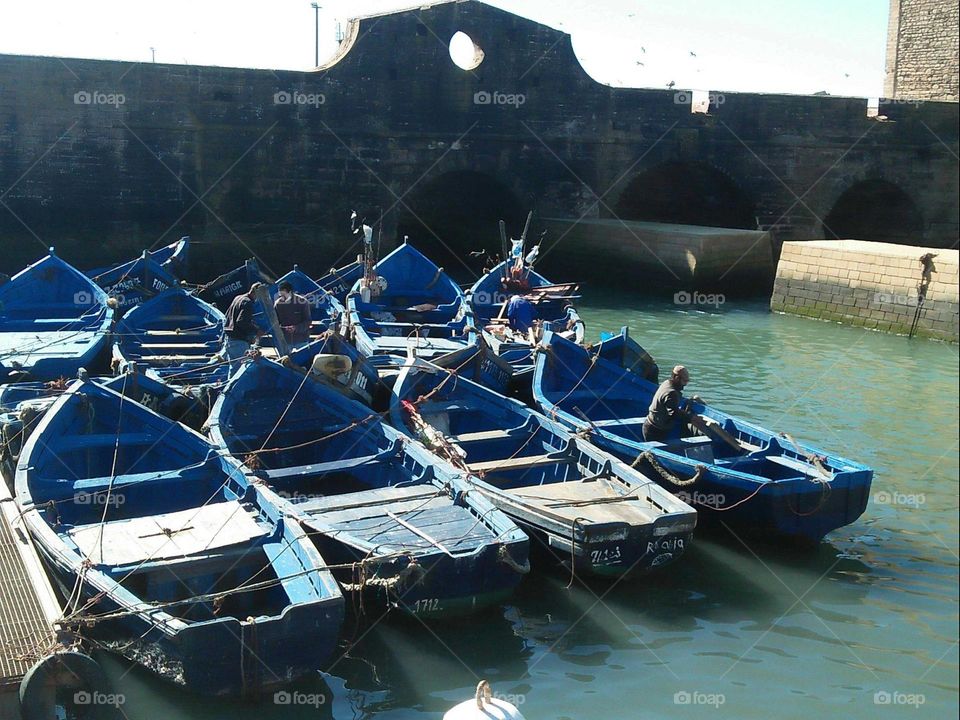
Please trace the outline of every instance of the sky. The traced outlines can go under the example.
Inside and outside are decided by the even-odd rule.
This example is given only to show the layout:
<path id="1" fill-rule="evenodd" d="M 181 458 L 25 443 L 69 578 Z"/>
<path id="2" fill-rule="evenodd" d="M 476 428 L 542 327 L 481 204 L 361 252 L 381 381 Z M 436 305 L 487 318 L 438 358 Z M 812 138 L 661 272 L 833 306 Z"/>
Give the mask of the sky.
<path id="1" fill-rule="evenodd" d="M 672 82 L 679 88 L 706 91 L 766 92 L 877 97 L 882 95 L 889 0 L 544 0 L 490 0 L 489 4 L 571 33 L 574 50 L 586 71 L 600 83 L 632 87 L 663 87 Z M 0 6 L 0 53 L 112 59 L 131 61 L 303 70 L 314 66 L 316 13 L 308 0 L 169 0 L 149 2 L 142 0 L 44 0 L 40 2 L 5 0 Z M 415 6 L 414 0 L 321 0 L 319 13 L 320 63 L 335 53 L 337 26 L 344 27 L 349 17 Z"/>

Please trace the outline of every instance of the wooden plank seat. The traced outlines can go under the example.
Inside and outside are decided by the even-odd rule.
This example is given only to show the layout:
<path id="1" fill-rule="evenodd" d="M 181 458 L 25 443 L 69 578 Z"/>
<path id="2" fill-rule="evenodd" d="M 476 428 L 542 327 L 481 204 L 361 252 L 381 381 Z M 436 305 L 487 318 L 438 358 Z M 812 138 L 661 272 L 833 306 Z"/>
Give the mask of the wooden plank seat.
<path id="1" fill-rule="evenodd" d="M 297 509 L 312 513 L 351 510 L 361 508 L 373 508 L 381 506 L 388 506 L 393 509 L 398 504 L 404 502 L 422 501 L 440 494 L 438 488 L 428 483 L 399 487 L 388 487 L 312 498 L 297 505 Z"/>
<path id="2" fill-rule="evenodd" d="M 527 469 L 558 463 L 563 464 L 572 462 L 572 458 L 566 455 L 550 454 L 542 454 L 544 455 L 524 456 L 507 459 L 500 459 L 475 463 L 468 463 L 469 471 L 486 473 Z"/>
<path id="3" fill-rule="evenodd" d="M 620 425 L 642 425 L 646 418 L 646 416 L 638 416 L 640 417 L 615 418 L 593 421 L 591 425 L 600 428 L 610 427 Z"/>
<path id="4" fill-rule="evenodd" d="M 152 350 L 157 349 L 189 349 L 193 348 L 198 349 L 210 349 L 212 346 L 219 345 L 219 341 L 204 342 L 192 343 L 187 342 L 181 343 L 141 343 L 139 348 Z"/>
<path id="5" fill-rule="evenodd" d="M 105 433 L 101 434 L 84 434 L 68 436 L 58 439 L 57 452 L 61 454 L 73 450 L 115 445 L 118 438 L 117 433 Z M 159 440 L 161 435 L 150 433 L 123 433 L 121 447 L 137 446 L 151 444 Z"/>
<path id="6" fill-rule="evenodd" d="M 357 457 L 347 460 L 340 460 L 322 463 L 314 463 L 281 468 L 263 470 L 257 471 L 257 475 L 261 476 L 268 480 L 274 481 L 287 479 L 304 475 L 319 475 L 352 469 L 378 462 L 386 462 L 396 454 L 392 452 Z"/>
<path id="7" fill-rule="evenodd" d="M 766 459 L 774 463 L 799 472 L 806 475 L 814 475 L 818 476 L 822 474 L 813 466 L 808 463 L 798 460 L 794 458 L 782 455 L 768 455 Z"/>
<path id="8" fill-rule="evenodd" d="M 504 439 L 511 437 L 509 431 L 497 429 L 492 430 L 473 432 L 450 436 L 448 439 L 457 443 L 464 443 Z"/>
<path id="9" fill-rule="evenodd" d="M 148 560 L 153 561 L 196 555 L 207 551 L 241 544 L 266 535 L 266 531 L 238 501 L 226 501 L 170 513 L 80 526 L 69 531 L 69 535 L 80 551 L 98 565 L 129 565 Z"/>
<path id="10" fill-rule="evenodd" d="M 623 522 L 635 524 L 642 518 L 652 522 L 657 518 L 659 510 L 646 504 L 645 495 L 636 493 L 624 496 L 608 482 L 602 480 L 557 482 L 517 488 L 514 492 L 518 497 L 534 503 L 570 520 L 578 520 L 592 523 Z"/>

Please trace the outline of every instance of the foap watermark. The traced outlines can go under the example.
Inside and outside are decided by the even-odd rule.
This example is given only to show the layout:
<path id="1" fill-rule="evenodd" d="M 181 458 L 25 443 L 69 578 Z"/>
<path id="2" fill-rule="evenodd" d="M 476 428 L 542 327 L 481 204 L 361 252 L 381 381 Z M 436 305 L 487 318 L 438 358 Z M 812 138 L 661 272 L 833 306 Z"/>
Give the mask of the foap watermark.
<path id="1" fill-rule="evenodd" d="M 275 105 L 288 105 L 312 107 L 316 108 L 326 103 L 326 96 L 322 93 L 305 93 L 298 91 L 277 91 L 272 98 Z"/>
<path id="2" fill-rule="evenodd" d="M 911 105 L 915 107 L 922 105 L 926 101 L 916 98 L 905 97 L 889 98 L 880 97 L 878 101 L 878 106 L 905 105 Z"/>
<path id="3" fill-rule="evenodd" d="M 117 708 L 124 704 L 126 700 L 124 694 L 114 693 L 106 693 L 98 691 L 78 691 L 74 693 L 73 701 L 76 706 L 109 706 Z"/>
<path id="4" fill-rule="evenodd" d="M 275 705 L 307 707 L 318 708 L 325 705 L 326 701 L 325 695 L 321 693 L 306 693 L 298 691 L 290 691 L 282 690 L 274 693 L 273 700 Z"/>
<path id="5" fill-rule="evenodd" d="M 717 308 L 725 303 L 725 295 L 718 293 L 705 293 L 697 291 L 689 291 L 683 290 L 674 294 L 673 301 L 674 305 L 695 306 L 712 306 Z"/>
<path id="6" fill-rule="evenodd" d="M 527 702 L 525 694 L 501 693 L 495 693 L 491 696 L 497 700 L 508 703 L 518 708 Z"/>
<path id="7" fill-rule="evenodd" d="M 873 502 L 878 505 L 891 505 L 913 507 L 919 507 L 925 504 L 926 501 L 924 493 L 903 493 L 896 491 L 880 491 L 873 494 Z"/>
<path id="8" fill-rule="evenodd" d="M 674 704 L 679 705 L 706 705 L 718 708 L 726 702 L 725 695 L 721 693 L 707 693 L 695 690 L 691 691 L 682 690 L 674 693 Z"/>
<path id="9" fill-rule="evenodd" d="M 689 492 L 682 490 L 675 493 L 676 497 L 690 505 L 698 505 L 713 508 L 720 508 L 725 506 L 726 502 L 725 494 L 719 493 L 705 493 L 698 491 Z"/>
<path id="10" fill-rule="evenodd" d="M 874 294 L 873 303 L 876 306 L 889 306 L 893 305 L 911 307 L 916 307 L 919 302 L 918 296 L 914 295 L 909 295 L 905 293 L 897 293 L 879 292 Z"/>
<path id="11" fill-rule="evenodd" d="M 84 307 L 94 305 L 96 300 L 92 292 L 84 290 L 73 293 L 73 304 Z"/>
<path id="12" fill-rule="evenodd" d="M 511 107 L 518 108 L 526 103 L 526 95 L 521 93 L 507 93 L 499 91 L 492 91 L 481 90 L 473 94 L 473 104 L 479 105 L 513 106 Z"/>
<path id="13" fill-rule="evenodd" d="M 74 104 L 79 105 L 105 105 L 117 107 L 125 104 L 126 101 L 124 93 L 119 93 L 105 92 L 97 90 L 90 91 L 86 90 L 82 90 L 75 93 L 73 97 Z"/>
<path id="14" fill-rule="evenodd" d="M 911 706 L 917 708 L 925 704 L 925 695 L 917 693 L 906 693 L 898 691 L 890 691 L 882 690 L 874 693 L 873 700 L 875 705 Z"/>
<path id="15" fill-rule="evenodd" d="M 78 505 L 94 505 L 105 506 L 103 505 L 118 507 L 125 504 L 125 498 L 123 494 L 118 492 L 104 493 L 92 493 L 80 491 L 74 495 L 74 503 Z"/>
<path id="16" fill-rule="evenodd" d="M 718 106 L 725 103 L 725 94 L 705 91 L 695 91 L 681 90 L 674 93 L 673 101 L 675 105 L 687 105 L 700 104 L 712 107 Z"/>

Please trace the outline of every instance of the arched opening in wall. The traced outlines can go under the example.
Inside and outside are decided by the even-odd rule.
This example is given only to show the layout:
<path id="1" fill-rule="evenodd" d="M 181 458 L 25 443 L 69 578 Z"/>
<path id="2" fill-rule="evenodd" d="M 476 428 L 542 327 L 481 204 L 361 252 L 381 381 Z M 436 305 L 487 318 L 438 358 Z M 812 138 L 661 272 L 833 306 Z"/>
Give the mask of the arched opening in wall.
<path id="1" fill-rule="evenodd" d="M 615 210 L 621 219 L 718 227 L 756 229 L 754 204 L 750 198 L 730 177 L 707 164 L 681 161 L 671 161 L 656 166 L 640 174 L 630 182 L 620 196 Z"/>
<path id="2" fill-rule="evenodd" d="M 896 185 L 884 180 L 875 179 L 858 182 L 843 193 L 823 221 L 823 236 L 828 239 L 853 239 L 913 245 L 923 245 L 923 218 L 910 197 Z"/>
<path id="3" fill-rule="evenodd" d="M 502 219 L 506 222 L 508 232 L 517 237 L 522 228 L 524 210 L 512 192 L 497 180 L 485 174 L 472 171 L 450 171 L 424 184 L 404 199 L 405 206 L 398 206 L 398 239 L 409 236 L 410 242 L 462 282 L 472 280 L 482 269 L 482 259 L 470 259 L 469 252 L 486 249 L 491 255 L 500 251 L 498 221 Z"/>

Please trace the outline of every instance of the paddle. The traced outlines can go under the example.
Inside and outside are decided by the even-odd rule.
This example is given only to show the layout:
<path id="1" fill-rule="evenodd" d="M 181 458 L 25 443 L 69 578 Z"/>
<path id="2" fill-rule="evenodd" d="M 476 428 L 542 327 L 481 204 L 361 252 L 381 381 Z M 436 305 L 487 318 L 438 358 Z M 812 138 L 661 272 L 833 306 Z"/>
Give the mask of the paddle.
<path id="1" fill-rule="evenodd" d="M 746 451 L 735 438 L 721 427 L 718 422 L 710 418 L 706 418 L 691 411 L 689 418 L 689 423 L 705 434 L 717 436 L 740 454 Z M 692 401 L 687 403 L 689 408 Z"/>

